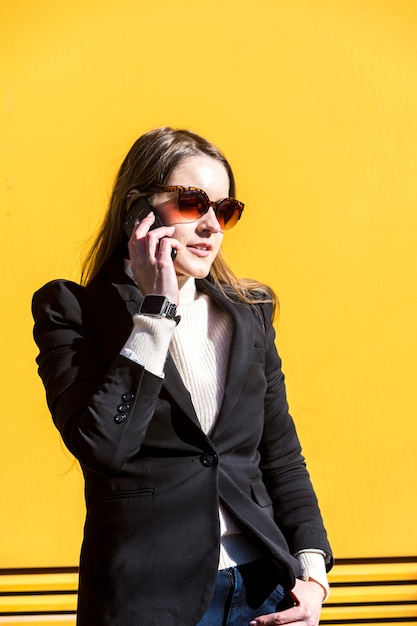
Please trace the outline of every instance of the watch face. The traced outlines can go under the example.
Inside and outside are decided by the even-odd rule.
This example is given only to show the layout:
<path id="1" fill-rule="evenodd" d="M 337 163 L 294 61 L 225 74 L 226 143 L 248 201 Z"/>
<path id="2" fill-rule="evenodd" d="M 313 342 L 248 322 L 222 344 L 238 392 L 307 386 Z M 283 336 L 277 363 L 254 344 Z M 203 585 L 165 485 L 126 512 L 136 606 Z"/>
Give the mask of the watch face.
<path id="1" fill-rule="evenodd" d="M 142 305 L 142 311 L 151 315 L 157 315 L 161 314 L 166 298 L 161 295 L 147 295 Z"/>

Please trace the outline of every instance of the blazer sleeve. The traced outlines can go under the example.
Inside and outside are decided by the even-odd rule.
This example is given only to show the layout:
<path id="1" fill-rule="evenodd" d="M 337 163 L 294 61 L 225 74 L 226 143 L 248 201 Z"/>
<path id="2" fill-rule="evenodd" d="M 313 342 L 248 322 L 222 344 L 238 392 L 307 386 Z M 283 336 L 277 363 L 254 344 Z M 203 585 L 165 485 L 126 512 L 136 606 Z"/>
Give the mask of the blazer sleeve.
<path id="1" fill-rule="evenodd" d="M 39 374 L 45 387 L 48 404 L 55 424 L 69 450 L 88 469 L 104 475 L 111 475 L 120 471 L 129 459 L 139 451 L 154 411 L 162 380 L 147 371 L 139 364 L 119 354 L 109 363 L 102 350 L 102 346 L 96 334 L 97 315 L 103 314 L 85 288 L 69 281 L 59 281 L 50 282 L 34 294 L 32 305 L 34 320 L 34 338 L 39 348 L 37 359 Z"/>
<path id="2" fill-rule="evenodd" d="M 264 430 L 259 449 L 261 460 L 260 465 L 265 485 L 272 500 L 276 522 L 282 531 L 293 554 L 301 550 L 316 549 L 322 550 L 326 555 L 326 565 L 329 570 L 332 564 L 331 550 L 314 490 L 308 473 L 293 419 L 290 414 L 286 395 L 284 375 L 281 368 L 281 361 L 275 345 L 275 332 L 269 317 L 265 314 L 266 369 L 267 389 L 265 397 Z"/>

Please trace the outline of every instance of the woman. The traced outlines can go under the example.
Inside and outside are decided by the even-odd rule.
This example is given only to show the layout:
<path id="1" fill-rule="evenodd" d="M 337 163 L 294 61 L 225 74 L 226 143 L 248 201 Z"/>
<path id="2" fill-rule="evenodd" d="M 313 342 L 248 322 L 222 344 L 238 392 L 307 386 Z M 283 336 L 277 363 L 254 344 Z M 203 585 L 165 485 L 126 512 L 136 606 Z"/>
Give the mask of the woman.
<path id="1" fill-rule="evenodd" d="M 52 281 L 37 292 L 33 299 L 34 335 L 40 351 L 37 360 L 53 419 L 68 449 L 79 460 L 84 474 L 87 512 L 80 566 L 78 621 L 79 626 L 225 625 L 318 624 L 321 605 L 327 593 L 326 571 L 333 559 L 286 400 L 285 388 L 271 320 L 275 301 L 272 291 L 260 283 L 237 280 L 219 252 L 225 232 L 240 219 L 244 205 L 235 199 L 235 181 L 229 164 L 218 148 L 189 131 L 160 128 L 138 138 L 120 167 L 106 217 L 85 265 L 82 286 L 65 280 Z"/>

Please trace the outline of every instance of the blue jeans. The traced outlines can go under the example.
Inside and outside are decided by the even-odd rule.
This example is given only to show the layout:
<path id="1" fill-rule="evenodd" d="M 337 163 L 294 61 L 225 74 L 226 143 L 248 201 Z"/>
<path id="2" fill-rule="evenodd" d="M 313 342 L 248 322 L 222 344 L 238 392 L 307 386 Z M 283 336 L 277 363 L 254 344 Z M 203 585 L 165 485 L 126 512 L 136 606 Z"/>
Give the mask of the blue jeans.
<path id="1" fill-rule="evenodd" d="M 215 588 L 209 605 L 203 617 L 196 626 L 248 626 L 249 621 L 258 616 L 275 612 L 285 608 L 289 605 L 284 597 L 285 592 L 279 581 L 279 575 L 267 561 L 261 560 L 241 566 L 233 567 L 218 572 Z"/>

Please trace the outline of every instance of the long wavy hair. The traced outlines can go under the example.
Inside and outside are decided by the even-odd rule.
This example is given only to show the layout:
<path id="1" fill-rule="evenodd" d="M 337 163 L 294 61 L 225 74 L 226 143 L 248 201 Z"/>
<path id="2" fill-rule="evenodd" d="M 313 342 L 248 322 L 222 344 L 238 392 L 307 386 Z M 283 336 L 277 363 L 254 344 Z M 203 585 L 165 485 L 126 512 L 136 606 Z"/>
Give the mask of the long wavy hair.
<path id="1" fill-rule="evenodd" d="M 134 189 L 144 192 L 158 185 L 166 185 L 173 169 L 184 159 L 201 154 L 209 156 L 220 162 L 226 169 L 230 182 L 229 195 L 236 198 L 236 183 L 231 166 L 220 150 L 204 138 L 190 131 L 163 127 L 151 131 L 141 136 L 133 145 L 126 156 L 118 172 L 107 210 L 100 228 L 84 260 L 81 276 L 81 283 L 87 285 L 101 275 L 110 261 L 116 259 L 122 260 L 127 257 L 127 238 L 123 224 L 127 211 L 127 196 Z M 220 250 L 212 265 L 209 277 L 216 286 L 228 296 L 233 296 L 246 303 L 257 303 L 261 300 L 270 302 L 276 307 L 277 301 L 275 294 L 267 285 L 249 279 L 238 279 L 225 261 Z"/>

